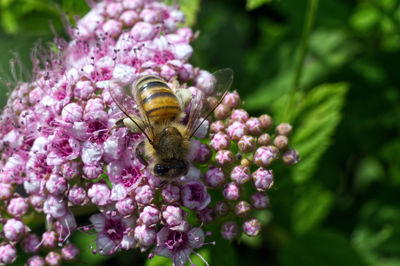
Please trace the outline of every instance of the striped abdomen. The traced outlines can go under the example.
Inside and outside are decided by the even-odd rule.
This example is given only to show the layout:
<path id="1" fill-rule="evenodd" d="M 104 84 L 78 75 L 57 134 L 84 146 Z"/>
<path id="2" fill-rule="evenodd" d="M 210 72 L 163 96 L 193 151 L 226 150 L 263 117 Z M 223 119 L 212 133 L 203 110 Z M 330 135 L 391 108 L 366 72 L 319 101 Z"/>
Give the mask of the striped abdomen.
<path id="1" fill-rule="evenodd" d="M 148 75 L 142 77 L 136 82 L 135 89 L 135 98 L 142 107 L 144 112 L 150 120 L 156 123 L 161 123 L 174 120 L 182 112 L 181 107 L 179 102 L 177 98 L 173 92 L 169 87 L 166 82 L 157 76 Z"/>

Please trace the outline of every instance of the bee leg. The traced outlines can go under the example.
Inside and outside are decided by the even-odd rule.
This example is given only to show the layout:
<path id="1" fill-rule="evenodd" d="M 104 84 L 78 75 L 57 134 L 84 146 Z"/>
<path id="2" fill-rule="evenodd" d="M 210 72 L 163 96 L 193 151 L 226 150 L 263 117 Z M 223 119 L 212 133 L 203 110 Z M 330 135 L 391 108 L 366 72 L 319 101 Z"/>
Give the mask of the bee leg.
<path id="1" fill-rule="evenodd" d="M 143 157 L 143 153 L 142 151 L 144 147 L 144 141 L 141 142 L 136 146 L 135 153 L 137 159 L 146 167 L 148 166 L 148 164 L 147 160 Z"/>
<path id="2" fill-rule="evenodd" d="M 134 133 L 138 133 L 142 132 L 138 125 L 143 129 L 145 128 L 145 127 L 141 119 L 135 115 L 131 114 L 129 116 L 122 119 L 122 122 L 124 126 L 128 128 Z M 117 122 L 118 124 L 118 121 Z"/>
<path id="3" fill-rule="evenodd" d="M 125 127 L 124 122 L 123 124 L 123 120 L 126 118 L 122 118 L 118 120 L 117 121 L 114 126 L 109 129 L 108 131 L 108 135 L 110 135 L 112 130 Z"/>

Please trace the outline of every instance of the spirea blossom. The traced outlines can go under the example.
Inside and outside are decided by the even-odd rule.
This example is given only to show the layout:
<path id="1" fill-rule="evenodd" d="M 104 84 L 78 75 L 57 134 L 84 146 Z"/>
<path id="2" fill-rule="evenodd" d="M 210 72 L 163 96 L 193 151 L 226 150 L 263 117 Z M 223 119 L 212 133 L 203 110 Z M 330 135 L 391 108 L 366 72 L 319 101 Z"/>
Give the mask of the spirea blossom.
<path id="1" fill-rule="evenodd" d="M 190 168 L 186 176 L 166 181 L 155 177 L 135 152 L 136 148 L 145 138 L 143 134 L 114 126 L 118 120 L 125 117 L 117 104 L 122 104 L 135 114 L 140 114 L 133 99 L 124 97 L 123 91 L 130 88 L 139 77 L 150 74 L 161 77 L 172 87 L 176 85 L 194 95 L 204 94 L 211 101 L 214 95 L 215 77 L 207 71 L 194 66 L 189 61 L 194 49 L 189 44 L 196 36 L 191 29 L 183 26 L 184 15 L 177 7 L 151 0 L 107 0 L 93 4 L 89 13 L 77 21 L 75 28 L 70 27 L 70 41 L 55 39 L 56 48 L 44 55 L 34 49 L 34 79 L 30 82 L 21 82 L 14 88 L 2 113 L 0 123 L 0 199 L 3 205 L 0 222 L 3 229 L 0 246 L 1 264 L 11 264 L 17 257 L 17 245 L 30 256 L 27 265 L 58 265 L 63 261 L 77 260 L 79 251 L 68 238 L 78 230 L 93 235 L 93 254 L 111 255 L 121 250 L 139 249 L 157 255 L 171 258 L 174 265 L 185 265 L 191 253 L 206 244 L 206 224 L 221 224 L 220 233 L 226 239 L 231 240 L 240 237 L 241 232 L 254 237 L 262 228 L 261 224 L 254 216 L 255 211 L 261 211 L 269 206 L 269 198 L 265 193 L 271 188 L 275 177 L 271 167 L 282 160 L 285 165 L 295 164 L 299 159 L 298 153 L 290 145 L 291 124 L 281 123 L 272 131 L 272 118 L 268 115 L 253 117 L 240 107 L 241 101 L 239 93 L 235 91 L 227 94 L 210 119 L 203 124 L 195 135 L 199 140 L 192 140 L 188 157 Z M 45 232 L 32 232 L 27 223 L 33 217 L 43 218 Z M 78 206 L 87 211 L 88 221 L 76 220 Z M 39 253 L 43 248 L 48 254 Z"/>

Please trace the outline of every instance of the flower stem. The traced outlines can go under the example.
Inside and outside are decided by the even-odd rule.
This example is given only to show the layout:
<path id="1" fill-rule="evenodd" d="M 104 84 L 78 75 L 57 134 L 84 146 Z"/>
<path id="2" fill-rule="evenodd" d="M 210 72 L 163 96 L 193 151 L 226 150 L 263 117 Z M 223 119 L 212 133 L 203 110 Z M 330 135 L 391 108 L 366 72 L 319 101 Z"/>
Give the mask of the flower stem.
<path id="1" fill-rule="evenodd" d="M 309 39 L 312 28 L 314 24 L 317 12 L 318 4 L 319 0 L 308 0 L 308 4 L 307 11 L 303 27 L 300 45 L 297 53 L 295 65 L 295 69 L 291 89 L 288 98 L 288 103 L 286 106 L 285 121 L 292 122 L 293 116 L 293 110 L 296 93 L 296 91 L 302 90 L 299 85 L 303 69 L 304 59 L 307 52 Z"/>

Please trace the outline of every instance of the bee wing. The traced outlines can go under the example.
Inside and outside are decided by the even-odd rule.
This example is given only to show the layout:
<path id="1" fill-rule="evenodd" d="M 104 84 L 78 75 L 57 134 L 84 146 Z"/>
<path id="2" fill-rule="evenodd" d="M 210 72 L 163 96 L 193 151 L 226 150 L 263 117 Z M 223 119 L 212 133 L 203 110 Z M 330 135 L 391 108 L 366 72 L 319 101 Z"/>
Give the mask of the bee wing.
<path id="1" fill-rule="evenodd" d="M 198 91 L 196 95 L 192 98 L 190 110 L 188 123 L 186 127 L 186 136 L 191 139 L 196 132 L 204 122 L 221 103 L 228 92 L 230 88 L 233 81 L 233 72 L 231 68 L 226 68 L 217 71 L 211 75 L 213 75 L 215 79 L 214 90 L 213 96 L 217 99 L 214 103 L 209 103 L 207 107 L 204 100 L 204 94 Z"/>
<path id="2" fill-rule="evenodd" d="M 141 106 L 139 106 L 139 111 L 141 116 L 140 121 L 138 121 L 132 117 L 132 114 L 134 103 L 138 103 L 133 95 L 131 91 L 130 86 L 121 86 L 120 84 L 111 81 L 108 89 L 111 97 L 117 106 L 123 114 L 133 122 L 146 137 L 151 144 L 154 137 L 154 135 L 151 123 L 147 116 L 143 114 Z M 122 88 L 122 99 L 118 99 L 117 94 L 121 94 L 121 93 L 116 93 L 117 89 L 121 89 Z M 126 107 L 130 105 L 130 108 Z"/>

